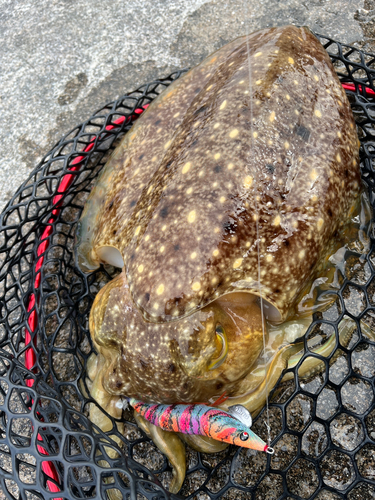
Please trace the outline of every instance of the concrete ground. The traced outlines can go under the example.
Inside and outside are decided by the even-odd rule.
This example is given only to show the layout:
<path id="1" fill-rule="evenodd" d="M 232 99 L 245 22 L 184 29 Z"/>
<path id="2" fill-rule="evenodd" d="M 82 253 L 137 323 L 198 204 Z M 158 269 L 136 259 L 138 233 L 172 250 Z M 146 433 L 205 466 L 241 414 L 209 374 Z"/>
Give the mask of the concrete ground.
<path id="1" fill-rule="evenodd" d="M 283 1 L 269 0 L 106 0 L 97 3 L 87 0 L 0 0 L 0 163 L 0 210 L 24 179 L 25 180 L 43 156 L 61 136 L 90 115 L 97 108 L 155 77 L 165 76 L 175 69 L 193 65 L 211 52 L 237 36 L 268 26 L 292 23 L 309 26 L 318 33 L 325 34 L 345 43 L 354 44 L 372 50 L 375 15 L 375 0 L 287 0 Z"/>
<path id="2" fill-rule="evenodd" d="M 283 0 L 114 0 L 98 1 L 82 0 L 0 0 L 0 211 L 20 184 L 26 179 L 41 159 L 58 140 L 72 128 L 91 115 L 99 107 L 150 80 L 167 75 L 176 69 L 194 65 L 210 53 L 236 37 L 267 26 L 288 24 L 309 25 L 314 31 L 375 53 L 375 0 Z"/>

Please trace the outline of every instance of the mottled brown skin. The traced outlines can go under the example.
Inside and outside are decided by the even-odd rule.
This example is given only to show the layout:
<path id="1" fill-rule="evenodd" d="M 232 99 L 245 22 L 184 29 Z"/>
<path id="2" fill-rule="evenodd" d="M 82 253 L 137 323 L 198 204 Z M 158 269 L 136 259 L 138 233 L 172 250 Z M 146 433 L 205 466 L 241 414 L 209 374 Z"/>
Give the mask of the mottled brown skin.
<path id="1" fill-rule="evenodd" d="M 123 266 L 122 273 L 100 291 L 94 303 L 90 318 L 90 331 L 99 356 L 91 365 L 89 376 L 114 401 L 122 394 L 154 402 L 207 401 L 225 392 L 234 398 L 256 389 L 261 380 L 252 375 L 263 346 L 263 321 L 258 298 L 262 294 L 269 320 L 280 323 L 290 320 L 295 316 L 299 301 L 317 276 L 327 272 L 327 258 L 346 242 L 342 231 L 358 208 L 361 191 L 357 135 L 349 103 L 326 52 L 308 29 L 291 26 L 264 30 L 231 42 L 174 83 L 154 102 L 126 136 L 107 164 L 86 204 L 80 223 L 78 257 L 81 268 L 94 269 L 103 261 Z M 223 357 L 223 345 L 216 331 L 218 324 L 225 331 L 228 353 Z M 118 254 L 108 254 L 108 248 L 116 249 Z M 198 439 L 198 449 L 206 449 Z M 285 359 L 276 366 L 285 367 Z"/>

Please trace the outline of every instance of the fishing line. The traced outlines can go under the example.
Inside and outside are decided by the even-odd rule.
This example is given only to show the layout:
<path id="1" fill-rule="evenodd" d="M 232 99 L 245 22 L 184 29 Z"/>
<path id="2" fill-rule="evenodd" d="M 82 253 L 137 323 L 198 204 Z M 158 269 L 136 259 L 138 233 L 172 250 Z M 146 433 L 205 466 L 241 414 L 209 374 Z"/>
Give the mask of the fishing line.
<path id="1" fill-rule="evenodd" d="M 263 301 L 262 295 L 261 276 L 260 249 L 259 215 L 258 198 L 258 184 L 257 173 L 255 171 L 253 189 L 254 189 L 256 235 L 257 239 L 256 245 L 257 247 L 257 263 L 259 299 L 261 315 L 263 342 L 263 356 L 264 366 L 267 367 L 266 350 L 266 338 Z M 247 48 L 248 75 L 249 79 L 249 98 L 250 120 L 250 147 L 248 164 L 249 166 L 251 161 L 250 154 L 254 150 L 253 115 L 252 82 L 252 77 L 250 59 L 249 34 L 249 14 L 247 0 L 243 0 L 243 9 L 245 20 L 246 46 Z M 266 418 L 267 438 L 268 446 L 270 446 L 271 440 L 269 406 L 268 378 L 266 373 L 265 387 L 266 397 Z"/>

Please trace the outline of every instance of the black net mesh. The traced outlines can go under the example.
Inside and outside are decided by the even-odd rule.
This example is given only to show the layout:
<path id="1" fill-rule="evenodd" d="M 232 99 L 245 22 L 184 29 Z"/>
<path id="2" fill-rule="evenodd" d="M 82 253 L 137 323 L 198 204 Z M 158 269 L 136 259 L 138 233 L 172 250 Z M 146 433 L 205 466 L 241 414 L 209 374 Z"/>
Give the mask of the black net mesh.
<path id="1" fill-rule="evenodd" d="M 130 499 L 176 498 L 165 489 L 171 476 L 170 464 L 137 427 L 130 412 L 125 412 L 125 430 L 122 450 L 107 435 L 91 424 L 87 416 L 89 400 L 85 395 L 85 366 L 92 349 L 88 328 L 88 315 L 95 295 L 115 274 L 114 268 L 104 267 L 89 275 L 83 275 L 75 266 L 73 247 L 76 224 L 93 182 L 115 145 L 144 107 L 182 73 L 176 72 L 166 79 L 155 81 L 106 106 L 63 138 L 48 154 L 14 196 L 1 215 L 0 240 L 0 482 L 6 498 L 37 499 L 62 498 L 67 499 L 106 498 L 110 489 Z M 272 393 L 269 410 L 274 456 L 233 447 L 214 456 L 187 450 L 188 472 L 179 496 L 200 499 L 300 499 L 375 498 L 375 404 L 374 400 L 375 344 L 366 333 L 375 323 L 375 256 L 374 243 L 365 259 L 352 258 L 335 303 L 328 311 L 315 315 L 309 336 L 320 334 L 323 340 L 333 333 L 337 335 L 337 325 L 345 314 L 357 324 L 356 332 L 349 345 L 325 360 L 326 371 L 308 380 L 294 380 L 278 385 Z M 363 178 L 369 189 L 371 201 L 374 207 L 375 113 L 375 57 L 323 37 L 318 37 L 329 52 L 341 80 L 346 86 L 361 140 L 361 163 Z M 252 426 L 255 432 L 266 440 L 264 409 Z M 110 449 L 118 449 L 118 458 L 113 459 L 107 454 Z"/>

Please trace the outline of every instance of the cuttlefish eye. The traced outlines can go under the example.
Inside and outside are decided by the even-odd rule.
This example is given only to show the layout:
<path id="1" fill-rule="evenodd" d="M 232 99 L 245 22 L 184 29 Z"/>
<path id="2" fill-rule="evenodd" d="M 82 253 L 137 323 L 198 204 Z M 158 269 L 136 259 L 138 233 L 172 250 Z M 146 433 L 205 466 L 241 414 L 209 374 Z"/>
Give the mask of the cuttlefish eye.
<path id="1" fill-rule="evenodd" d="M 249 434 L 248 433 L 244 431 L 245 432 L 241 432 L 240 437 L 241 440 L 244 441 L 248 440 L 249 436 Z"/>
<path id="2" fill-rule="evenodd" d="M 224 330 L 222 326 L 218 324 L 216 327 L 216 341 L 218 348 L 219 353 L 218 357 L 213 360 L 208 367 L 208 370 L 213 370 L 219 367 L 225 360 L 227 356 L 228 352 L 228 342 L 227 337 Z"/>

